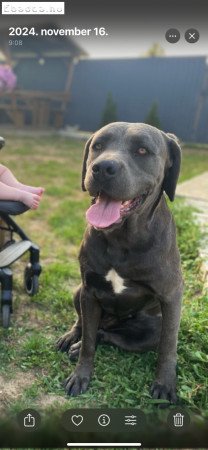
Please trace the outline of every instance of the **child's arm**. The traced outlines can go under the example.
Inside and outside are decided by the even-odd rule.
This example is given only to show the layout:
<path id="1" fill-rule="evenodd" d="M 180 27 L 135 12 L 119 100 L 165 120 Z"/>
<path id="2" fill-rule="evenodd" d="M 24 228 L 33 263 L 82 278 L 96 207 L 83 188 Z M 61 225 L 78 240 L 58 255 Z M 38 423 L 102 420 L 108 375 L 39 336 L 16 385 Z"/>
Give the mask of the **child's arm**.
<path id="1" fill-rule="evenodd" d="M 12 173 L 8 168 L 2 165 L 0 165 L 0 181 L 5 184 L 9 186 L 17 188 L 20 187 L 20 183 L 18 181 Z"/>

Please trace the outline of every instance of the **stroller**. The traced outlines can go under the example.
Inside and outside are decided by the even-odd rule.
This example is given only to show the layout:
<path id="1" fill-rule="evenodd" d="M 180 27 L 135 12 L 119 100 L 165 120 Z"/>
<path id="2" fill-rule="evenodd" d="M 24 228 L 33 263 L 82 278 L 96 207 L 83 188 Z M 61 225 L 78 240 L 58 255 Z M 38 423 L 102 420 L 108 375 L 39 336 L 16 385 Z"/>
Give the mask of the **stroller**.
<path id="1" fill-rule="evenodd" d="M 38 292 L 39 284 L 39 276 L 41 272 L 41 266 L 39 262 L 40 251 L 38 246 L 31 241 L 20 227 L 15 222 L 10 216 L 18 215 L 23 213 L 29 209 L 27 206 L 20 202 L 14 201 L 0 200 L 0 217 L 1 221 L 0 226 L 0 233 L 5 233 L 6 231 L 9 237 L 7 242 L 0 247 L 0 280 L 1 288 L 0 307 L 2 319 L 2 324 L 4 328 L 8 328 L 10 325 L 10 317 L 13 310 L 12 307 L 12 287 L 13 275 L 10 266 L 24 254 L 29 251 L 30 258 L 24 272 L 24 286 L 28 295 L 33 296 Z M 5 142 L 3 138 L 0 138 L 0 149 L 4 146 Z M 14 235 L 15 234 L 20 238 L 15 242 Z"/>

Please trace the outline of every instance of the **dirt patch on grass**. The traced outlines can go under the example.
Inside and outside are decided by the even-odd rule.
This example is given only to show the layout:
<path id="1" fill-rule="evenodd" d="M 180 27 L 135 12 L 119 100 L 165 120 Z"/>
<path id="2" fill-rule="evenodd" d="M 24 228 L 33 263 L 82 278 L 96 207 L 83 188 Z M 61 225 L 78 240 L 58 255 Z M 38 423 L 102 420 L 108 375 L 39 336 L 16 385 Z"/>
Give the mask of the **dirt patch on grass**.
<path id="1" fill-rule="evenodd" d="M 46 323 L 46 319 L 50 320 L 50 316 L 44 309 L 41 314 L 41 304 L 33 303 L 28 299 L 26 295 L 25 296 L 21 295 L 21 302 L 19 302 L 18 306 L 15 305 L 13 319 L 13 324 L 19 327 L 25 327 L 25 323 L 27 325 L 27 329 L 31 329 L 31 332 L 40 330 L 44 329 Z M 19 343 L 24 342 L 24 335 L 19 341 Z"/>
<path id="2" fill-rule="evenodd" d="M 63 396 L 61 396 L 53 394 L 48 394 L 50 395 L 42 395 L 37 401 L 37 407 L 41 409 L 44 409 L 52 407 L 56 408 L 56 407 L 64 405 L 70 402 Z"/>
<path id="3" fill-rule="evenodd" d="M 8 380 L 4 377 L 0 375 L 0 413 L 2 413 L 6 410 L 7 406 L 22 397 L 23 391 L 34 383 L 35 379 L 34 373 L 30 372 L 25 373 L 19 372 L 17 372 L 13 378 Z"/>
<path id="4" fill-rule="evenodd" d="M 8 406 L 22 398 L 23 392 L 33 384 L 36 380 L 35 375 L 31 372 L 23 372 L 25 373 L 18 372 L 12 379 L 8 380 L 0 374 L 0 415 L 2 416 L 7 412 Z M 46 408 L 53 408 L 67 404 L 68 400 L 62 396 L 57 395 L 53 394 L 43 394 L 35 400 L 36 407 L 43 410 Z"/>

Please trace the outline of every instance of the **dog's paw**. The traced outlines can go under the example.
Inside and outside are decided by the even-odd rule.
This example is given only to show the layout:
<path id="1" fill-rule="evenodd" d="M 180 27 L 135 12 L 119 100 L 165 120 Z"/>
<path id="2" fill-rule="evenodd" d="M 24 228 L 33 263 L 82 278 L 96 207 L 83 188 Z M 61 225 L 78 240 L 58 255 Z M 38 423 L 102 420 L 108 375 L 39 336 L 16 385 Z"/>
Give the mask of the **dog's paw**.
<path id="1" fill-rule="evenodd" d="M 68 352 L 69 358 L 71 361 L 74 361 L 78 359 L 81 346 L 82 341 L 80 339 L 80 341 L 74 344 L 70 347 Z"/>
<path id="2" fill-rule="evenodd" d="M 156 380 L 152 385 L 151 390 L 151 394 L 153 399 L 157 399 L 162 401 L 161 402 L 158 406 L 161 407 L 167 407 L 170 403 L 173 404 L 177 403 L 177 399 L 176 388 L 175 383 L 171 384 L 164 384 L 160 383 Z M 162 400 L 165 400 L 163 404 Z"/>
<path id="3" fill-rule="evenodd" d="M 101 344 L 105 342 L 105 338 L 106 332 L 104 330 L 100 329 L 99 329 L 97 333 L 97 344 Z"/>
<path id="4" fill-rule="evenodd" d="M 74 397 L 84 393 L 87 391 L 90 381 L 91 376 L 91 372 L 80 370 L 75 370 L 66 380 L 64 384 L 65 384 L 65 389 L 67 394 Z"/>
<path id="5" fill-rule="evenodd" d="M 56 349 L 62 352 L 67 352 L 73 344 L 75 344 L 80 338 L 80 332 L 75 328 L 61 336 L 56 343 Z"/>

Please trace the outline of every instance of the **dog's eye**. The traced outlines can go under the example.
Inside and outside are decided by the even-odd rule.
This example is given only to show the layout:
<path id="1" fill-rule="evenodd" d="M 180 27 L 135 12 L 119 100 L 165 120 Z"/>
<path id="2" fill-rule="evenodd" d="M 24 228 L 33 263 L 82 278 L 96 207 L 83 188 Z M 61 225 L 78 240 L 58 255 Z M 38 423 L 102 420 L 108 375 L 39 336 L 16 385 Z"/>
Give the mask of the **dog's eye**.
<path id="1" fill-rule="evenodd" d="M 136 154 L 143 155 L 147 154 L 148 152 L 146 148 L 140 147 L 142 148 L 138 148 L 136 151 Z"/>
<path id="2" fill-rule="evenodd" d="M 101 143 L 97 143 L 93 145 L 93 149 L 98 151 L 102 150 L 102 144 Z"/>

